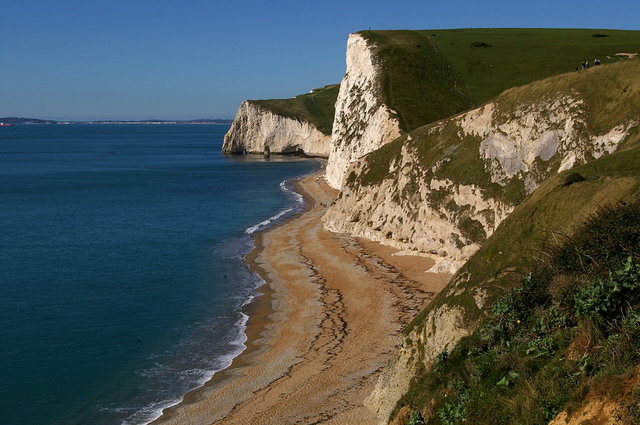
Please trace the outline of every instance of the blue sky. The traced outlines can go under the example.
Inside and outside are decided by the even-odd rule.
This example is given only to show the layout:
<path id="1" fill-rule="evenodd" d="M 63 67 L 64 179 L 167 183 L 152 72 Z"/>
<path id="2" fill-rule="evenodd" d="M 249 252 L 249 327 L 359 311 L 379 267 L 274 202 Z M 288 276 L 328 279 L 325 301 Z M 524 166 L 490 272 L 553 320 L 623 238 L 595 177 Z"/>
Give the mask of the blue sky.
<path id="1" fill-rule="evenodd" d="M 30 0 L 0 0 L 0 116 L 20 116 L 56 119 L 232 118 L 243 99 L 290 97 L 327 84 L 339 82 L 345 70 L 344 57 L 347 34 L 364 29 L 424 29 L 478 27 L 552 27 L 640 29 L 640 3 L 634 0 L 532 1 L 427 1 L 377 0 L 273 1 L 135 0 L 125 1 L 81 0 L 36 1 Z"/>

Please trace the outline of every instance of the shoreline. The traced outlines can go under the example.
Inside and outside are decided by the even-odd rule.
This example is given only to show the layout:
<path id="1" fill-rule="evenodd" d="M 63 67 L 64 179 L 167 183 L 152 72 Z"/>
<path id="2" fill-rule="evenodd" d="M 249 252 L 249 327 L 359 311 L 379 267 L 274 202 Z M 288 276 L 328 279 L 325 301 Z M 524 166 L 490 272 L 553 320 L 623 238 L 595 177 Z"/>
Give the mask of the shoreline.
<path id="1" fill-rule="evenodd" d="M 292 423 L 300 421 L 319 423 L 373 423 L 374 415 L 362 406 L 362 400 L 371 390 L 381 369 L 391 358 L 399 342 L 399 331 L 446 283 L 450 276 L 425 273 L 431 260 L 425 257 L 393 256 L 395 249 L 373 242 L 327 232 L 322 229 L 321 217 L 338 192 L 323 185 L 323 170 L 294 181 L 295 191 L 305 198 L 304 208 L 281 223 L 252 234 L 254 249 L 244 257 L 247 265 L 265 281 L 256 296 L 244 309 L 247 315 L 245 348 L 228 367 L 218 372 L 202 386 L 186 394 L 181 402 L 163 410 L 162 415 L 151 423 L 157 424 L 266 423 Z M 369 329 L 371 310 L 382 316 L 373 329 Z M 371 278 L 380 284 L 368 293 Z M 262 416 L 270 411 L 268 421 Z M 349 272 L 359 275 L 352 279 Z M 340 266 L 336 273 L 334 262 Z M 340 253 L 340 246 L 348 252 Z M 371 348 L 362 347 L 362 341 Z"/>
<path id="2" fill-rule="evenodd" d="M 244 343 L 245 349 L 235 356 L 227 367 L 215 372 L 213 376 L 202 385 L 187 392 L 178 403 L 162 409 L 161 415 L 146 424 L 149 425 L 159 425 L 172 418 L 177 410 L 183 405 L 188 405 L 202 401 L 208 390 L 218 387 L 242 373 L 243 368 L 251 364 L 252 358 L 269 347 L 263 339 L 267 338 L 268 326 L 271 322 L 270 316 L 275 313 L 271 305 L 275 292 L 270 286 L 265 272 L 256 261 L 256 257 L 263 249 L 263 237 L 266 232 L 272 231 L 289 221 L 293 220 L 302 215 L 313 207 L 312 200 L 300 191 L 298 184 L 301 180 L 323 172 L 326 163 L 319 160 L 320 170 L 308 175 L 297 178 L 291 180 L 294 192 L 301 195 L 304 200 L 303 207 L 281 222 L 271 226 L 267 226 L 250 234 L 253 247 L 242 259 L 251 271 L 262 279 L 264 283 L 257 288 L 254 296 L 240 311 L 248 316 L 244 332 L 246 339 Z"/>

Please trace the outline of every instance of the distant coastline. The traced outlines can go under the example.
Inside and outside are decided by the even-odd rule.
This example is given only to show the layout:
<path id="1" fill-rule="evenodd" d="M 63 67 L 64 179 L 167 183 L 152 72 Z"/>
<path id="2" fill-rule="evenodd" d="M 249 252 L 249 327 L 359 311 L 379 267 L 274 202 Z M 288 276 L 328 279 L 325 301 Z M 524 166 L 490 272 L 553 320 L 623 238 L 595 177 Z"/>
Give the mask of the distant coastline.
<path id="1" fill-rule="evenodd" d="M 150 125 L 157 124 L 165 125 L 178 124 L 205 124 L 209 125 L 214 124 L 232 124 L 232 119 L 206 119 L 184 120 L 159 120 L 155 119 L 141 120 L 97 120 L 85 121 L 63 120 L 46 120 L 33 118 L 13 117 L 5 117 L 0 119 L 0 122 L 11 124 L 23 124 L 27 125 L 36 124 L 58 124 L 62 125 L 77 124 L 85 124 L 89 125 L 94 124 L 98 124 L 102 125 L 109 124 L 115 124 L 119 125 L 128 124 L 146 124 Z"/>

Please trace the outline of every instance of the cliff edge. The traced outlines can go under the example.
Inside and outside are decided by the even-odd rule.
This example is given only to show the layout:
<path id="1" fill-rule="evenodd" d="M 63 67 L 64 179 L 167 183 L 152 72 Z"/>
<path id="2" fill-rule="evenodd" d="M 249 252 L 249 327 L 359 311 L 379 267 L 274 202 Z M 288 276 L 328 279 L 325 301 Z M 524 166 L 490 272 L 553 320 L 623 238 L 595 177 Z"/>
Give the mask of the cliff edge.
<path id="1" fill-rule="evenodd" d="M 275 154 L 303 154 L 311 156 L 328 157 L 332 122 L 334 114 L 334 106 L 338 91 L 338 85 L 330 85 L 290 99 L 250 100 L 242 102 L 229 131 L 225 134 L 222 152 L 231 154 L 248 153 L 262 154 L 267 150 Z"/>
<path id="2" fill-rule="evenodd" d="M 386 423 L 402 405 L 414 405 L 426 416 L 436 414 L 418 400 L 439 399 L 426 393 L 424 381 L 434 379 L 433 363 L 456 348 L 459 341 L 472 336 L 486 317 L 504 320 L 490 313 L 497 300 L 515 286 L 523 275 L 539 267 L 526 260 L 542 251 L 546 239 L 563 240 L 603 207 L 639 201 L 640 171 L 638 164 L 640 136 L 640 85 L 635 77 L 640 71 L 640 61 L 629 61 L 596 68 L 583 72 L 560 75 L 509 90 L 481 107 L 418 129 L 363 157 L 350 168 L 342 194 L 324 218 L 328 228 L 382 241 L 389 245 L 433 253 L 440 270 L 457 271 L 449 285 L 423 311 L 408 328 L 397 360 L 382 375 L 376 389 L 365 403 L 379 415 L 380 423 Z M 557 283 L 554 279 L 544 290 L 554 293 Z M 447 406 L 439 408 L 444 416 Z"/>
<path id="3" fill-rule="evenodd" d="M 505 90 L 572 70 L 586 60 L 600 57 L 603 64 L 620 60 L 615 52 L 636 51 L 638 38 L 638 31 L 593 30 L 585 29 L 515 29 L 404 30 L 362 31 L 350 35 L 347 42 L 346 69 L 337 99 L 326 178 L 331 187 L 341 189 L 345 180 L 345 173 L 351 163 L 400 136 L 423 126 L 476 107 L 492 99 Z"/>

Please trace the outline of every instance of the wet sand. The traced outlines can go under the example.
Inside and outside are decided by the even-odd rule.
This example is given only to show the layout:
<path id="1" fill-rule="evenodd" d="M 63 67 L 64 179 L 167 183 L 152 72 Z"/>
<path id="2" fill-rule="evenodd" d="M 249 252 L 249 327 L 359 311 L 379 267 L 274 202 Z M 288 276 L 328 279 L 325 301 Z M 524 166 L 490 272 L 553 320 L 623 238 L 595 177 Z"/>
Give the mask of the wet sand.
<path id="1" fill-rule="evenodd" d="M 323 230 L 320 218 L 338 193 L 326 185 L 320 173 L 298 181 L 296 189 L 306 197 L 307 207 L 302 214 L 255 237 L 256 249 L 246 258 L 251 268 L 265 278 L 262 294 L 248 308 L 247 348 L 228 369 L 215 375 L 204 387 L 188 394 L 182 403 L 166 410 L 154 424 L 208 425 L 213 424 L 375 424 L 377 419 L 361 404 L 373 387 L 382 368 L 394 357 L 400 342 L 400 331 L 448 281 L 451 275 L 424 273 L 434 263 L 428 257 L 394 255 L 396 250 L 373 242 Z"/>

